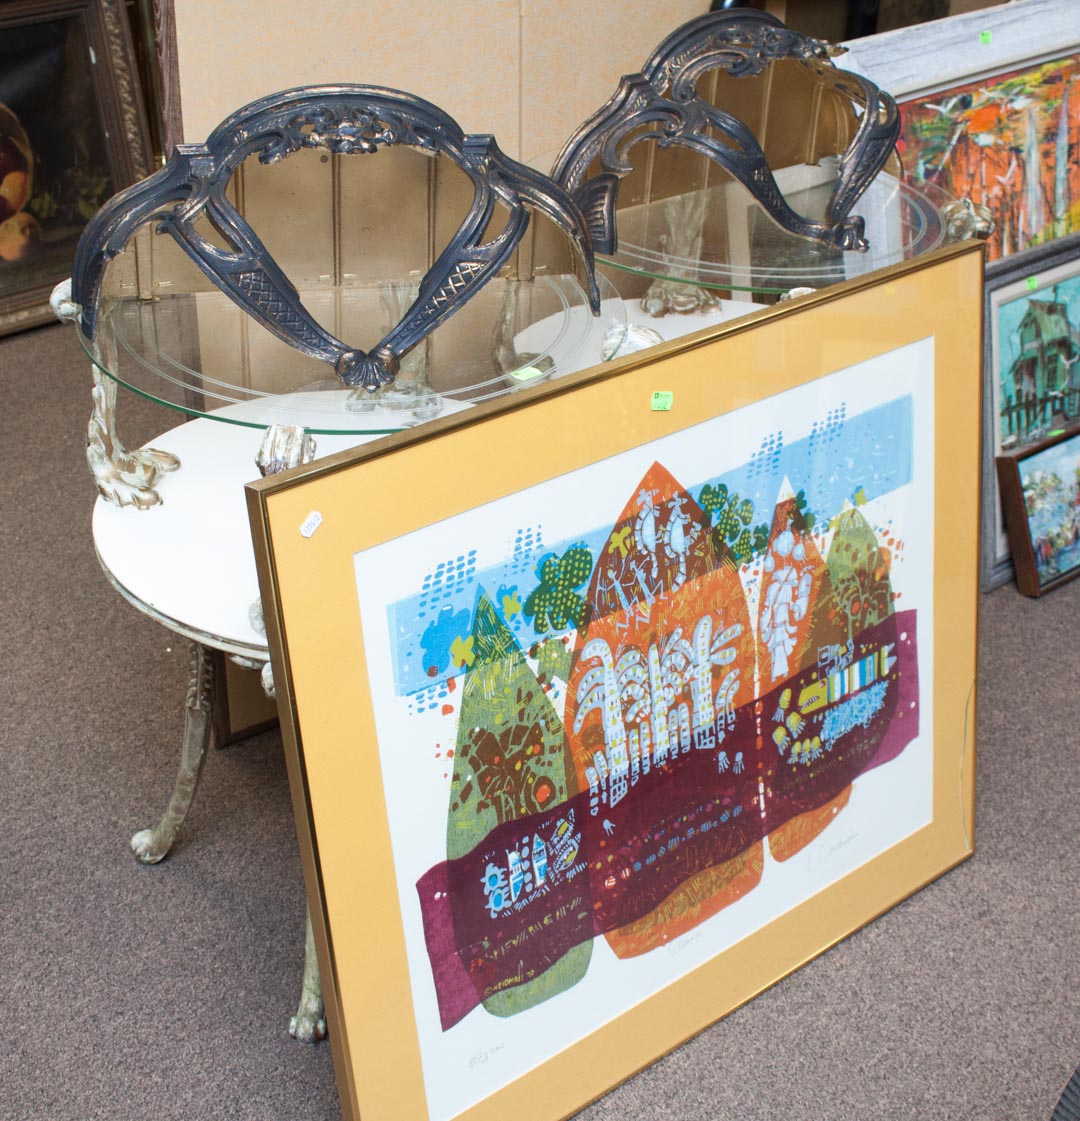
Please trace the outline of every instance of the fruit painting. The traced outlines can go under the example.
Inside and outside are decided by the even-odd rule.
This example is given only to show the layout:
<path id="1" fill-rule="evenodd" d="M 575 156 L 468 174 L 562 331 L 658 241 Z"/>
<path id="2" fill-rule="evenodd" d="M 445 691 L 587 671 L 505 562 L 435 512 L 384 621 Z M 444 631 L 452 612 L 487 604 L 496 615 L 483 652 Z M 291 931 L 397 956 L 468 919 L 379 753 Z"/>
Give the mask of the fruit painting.
<path id="1" fill-rule="evenodd" d="M 72 1 L 68 6 L 42 5 L 42 16 L 33 18 L 33 5 L 0 3 L 0 334 L 49 319 L 47 299 L 53 285 L 70 274 L 77 242 L 88 220 L 113 193 L 147 171 L 147 147 L 139 127 L 126 130 L 116 121 L 110 86 L 122 75 L 125 99 L 134 98 L 133 73 L 118 73 L 128 65 L 125 50 L 130 51 L 122 7 L 113 0 Z M 130 120 L 142 120 L 132 100 Z"/>
<path id="2" fill-rule="evenodd" d="M 989 208 L 996 228 L 988 243 L 988 260 L 1006 257 L 1080 230 L 1080 114 L 1080 57 L 1070 56 L 961 85 L 901 104 L 902 129 L 898 144 L 906 175 L 918 182 L 929 182 L 953 195 Z"/>

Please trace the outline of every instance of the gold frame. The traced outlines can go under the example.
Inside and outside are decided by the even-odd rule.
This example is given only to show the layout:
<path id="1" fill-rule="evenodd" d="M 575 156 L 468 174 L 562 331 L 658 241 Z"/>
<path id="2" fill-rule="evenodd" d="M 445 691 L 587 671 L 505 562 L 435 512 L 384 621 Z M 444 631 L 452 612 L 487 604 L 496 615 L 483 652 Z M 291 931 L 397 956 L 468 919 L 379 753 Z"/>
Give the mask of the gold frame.
<path id="1" fill-rule="evenodd" d="M 35 25 L 71 20 L 81 24 L 90 54 L 89 67 L 96 115 L 102 128 L 105 159 L 113 193 L 128 186 L 151 172 L 153 160 L 134 47 L 123 0 L 5 0 L 0 5 L 0 29 L 16 30 Z M 60 264 L 45 277 L 27 277 L 21 287 L 0 297 L 0 336 L 56 321 L 48 301 L 54 286 L 71 272 L 71 264 Z M 26 268 L 22 262 L 9 262 L 7 268 Z M 56 120 L 55 128 L 67 127 L 66 121 Z M 70 246 L 74 257 L 76 238 L 72 235 Z"/>
<path id="2" fill-rule="evenodd" d="M 553 473 L 573 470 L 914 343 L 933 337 L 933 437 L 932 699 L 932 820 L 862 865 L 455 1116 L 459 1121 L 548 1121 L 569 1116 L 969 856 L 973 850 L 975 699 L 979 542 L 982 248 L 970 241 L 656 348 L 251 484 L 247 493 L 295 811 L 342 1106 L 347 1121 L 392 1121 L 429 1118 L 408 968 L 353 563 L 356 552 L 545 481 Z M 494 472 L 492 448 L 521 449 L 538 423 L 558 445 L 543 463 L 511 452 Z M 652 411 L 647 403 L 656 388 L 675 394 L 670 411 Z M 312 536 L 297 530 L 317 509 L 323 520 Z M 617 409 L 619 424 L 601 428 L 589 419 Z M 402 495 L 423 483 L 423 506 L 402 501 Z M 367 904 L 356 898 L 361 881 Z"/>

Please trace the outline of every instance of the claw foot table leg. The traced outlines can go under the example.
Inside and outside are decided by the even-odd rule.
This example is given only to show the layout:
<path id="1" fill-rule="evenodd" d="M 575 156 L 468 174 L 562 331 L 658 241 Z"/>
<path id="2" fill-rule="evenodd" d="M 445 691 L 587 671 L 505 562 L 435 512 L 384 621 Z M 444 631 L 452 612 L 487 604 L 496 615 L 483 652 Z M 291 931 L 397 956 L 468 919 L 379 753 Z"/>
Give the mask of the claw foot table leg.
<path id="1" fill-rule="evenodd" d="M 314 1043 L 326 1036 L 326 1027 L 319 971 L 316 956 L 310 914 L 308 913 L 306 921 L 305 956 L 301 998 L 297 1012 L 290 1020 L 289 1032 L 298 1041 L 306 1043 Z"/>
<path id="2" fill-rule="evenodd" d="M 150 448 L 127 451 L 116 433 L 116 383 L 94 367 L 93 409 L 88 427 L 86 453 L 89 468 L 101 495 L 113 505 L 149 509 L 162 501 L 155 485 L 162 474 L 179 469 L 179 460 L 170 453 Z"/>
<path id="3" fill-rule="evenodd" d="M 323 998 L 309 911 L 306 918 L 305 950 L 301 997 L 296 1014 L 290 1018 L 289 1033 L 300 1042 L 314 1044 L 326 1036 L 326 1027 Z M 301 426 L 272 425 L 267 430 L 255 462 L 264 477 L 312 460 L 316 452 L 315 440 Z M 266 633 L 261 602 L 256 600 L 248 609 L 252 624 L 259 633 Z M 273 698 L 275 691 L 272 667 L 269 661 L 262 667 L 262 684 L 267 696 Z"/>
<path id="4" fill-rule="evenodd" d="M 212 656 L 209 649 L 199 644 L 193 644 L 192 676 L 187 698 L 181 760 L 171 799 L 161 821 L 155 829 L 145 829 L 135 833 L 130 842 L 134 854 L 139 861 L 149 864 L 157 863 L 167 855 L 176 839 L 195 795 L 210 735 L 213 682 Z"/>

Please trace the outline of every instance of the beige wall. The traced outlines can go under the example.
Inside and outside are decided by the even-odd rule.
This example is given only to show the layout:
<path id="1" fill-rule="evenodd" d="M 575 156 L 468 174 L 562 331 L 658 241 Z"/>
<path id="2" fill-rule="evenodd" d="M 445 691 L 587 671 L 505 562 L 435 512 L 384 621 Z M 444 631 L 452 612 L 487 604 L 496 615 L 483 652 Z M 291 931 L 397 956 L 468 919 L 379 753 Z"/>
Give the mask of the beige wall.
<path id="1" fill-rule="evenodd" d="M 557 150 L 570 132 L 613 92 L 621 75 L 638 70 L 654 46 L 670 31 L 707 9 L 709 0 L 450 0 L 441 4 L 425 0 L 309 0 L 285 4 L 271 0 L 176 0 L 175 13 L 184 135 L 190 141 L 202 140 L 224 116 L 255 98 L 297 85 L 344 81 L 393 86 L 431 100 L 451 114 L 467 132 L 493 132 L 508 154 L 528 159 Z"/>

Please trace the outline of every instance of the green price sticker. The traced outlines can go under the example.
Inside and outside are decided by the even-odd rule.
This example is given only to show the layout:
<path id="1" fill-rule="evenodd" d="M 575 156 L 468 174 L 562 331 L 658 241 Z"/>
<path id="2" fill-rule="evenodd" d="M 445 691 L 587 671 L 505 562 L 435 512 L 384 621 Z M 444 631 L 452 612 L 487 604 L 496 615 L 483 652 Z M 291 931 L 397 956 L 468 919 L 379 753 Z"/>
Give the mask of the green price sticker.
<path id="1" fill-rule="evenodd" d="M 517 382 L 527 382 L 542 376 L 543 371 L 533 366 L 525 366 L 509 373 L 510 378 Z"/>
<path id="2" fill-rule="evenodd" d="M 653 391 L 651 398 L 651 409 L 654 411 L 668 411 L 672 408 L 673 402 L 673 392 L 667 391 Z"/>
<path id="3" fill-rule="evenodd" d="M 1037 289 L 1038 285 L 1037 277 L 1033 276 L 1028 276 L 1025 281 L 1025 286 L 1028 291 L 1033 291 Z"/>
<path id="4" fill-rule="evenodd" d="M 992 31 L 988 30 L 984 30 L 980 32 L 980 43 L 983 45 L 990 45 L 992 42 Z"/>

